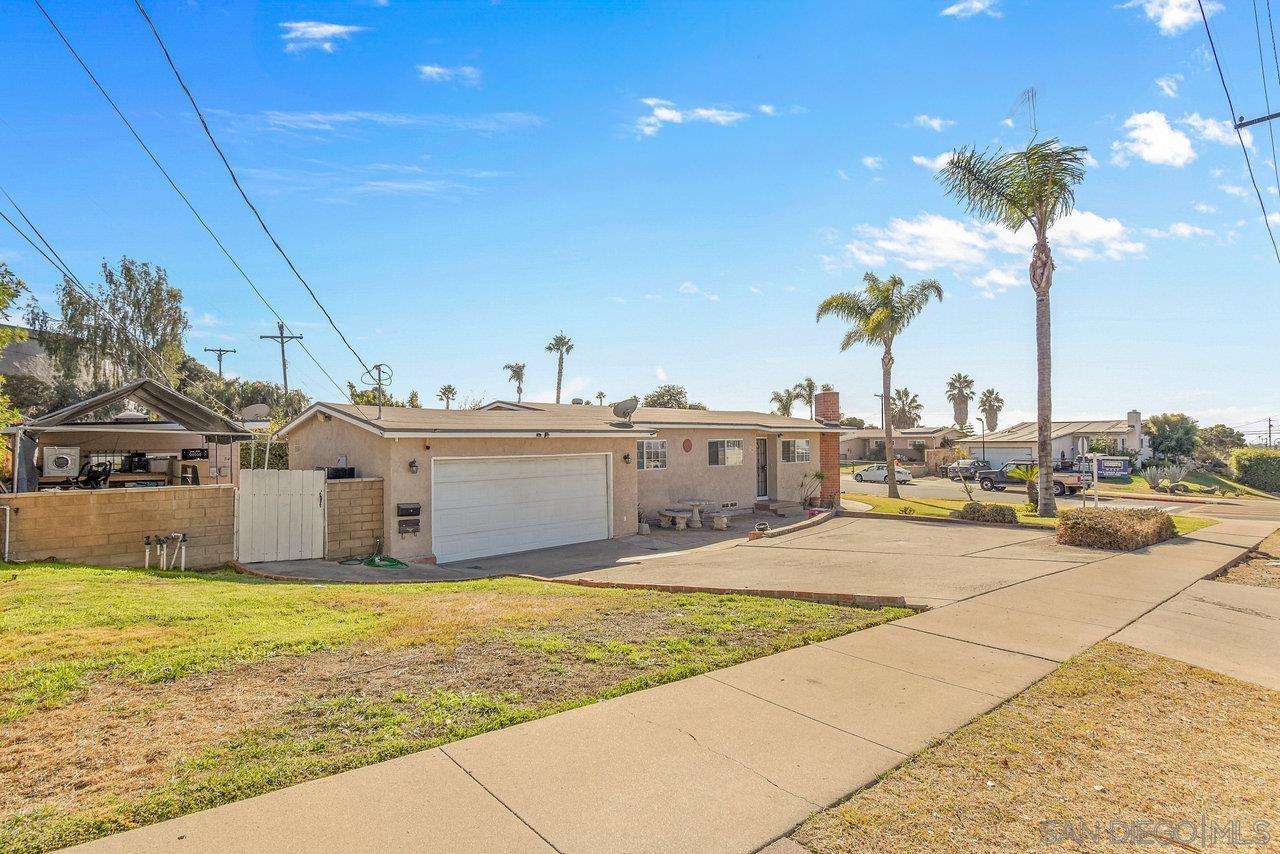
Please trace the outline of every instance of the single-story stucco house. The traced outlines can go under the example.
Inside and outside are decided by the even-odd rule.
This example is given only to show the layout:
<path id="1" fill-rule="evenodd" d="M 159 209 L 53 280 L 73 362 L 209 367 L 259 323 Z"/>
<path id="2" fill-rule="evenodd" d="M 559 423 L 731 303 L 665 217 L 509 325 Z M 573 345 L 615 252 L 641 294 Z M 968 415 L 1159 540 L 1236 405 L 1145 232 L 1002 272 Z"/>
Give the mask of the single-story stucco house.
<path id="1" fill-rule="evenodd" d="M 1137 451 L 1139 463 L 1151 457 L 1149 438 L 1143 432 L 1143 423 L 1139 410 L 1128 412 L 1126 419 L 1083 421 L 1052 421 L 1052 452 L 1055 460 L 1070 461 L 1087 452 L 1093 439 L 1109 440 L 1120 453 Z M 973 458 L 986 460 L 996 467 L 1013 460 L 1035 458 L 1038 431 L 1036 421 L 1019 423 L 1000 431 L 967 438 L 957 443 Z"/>
<path id="2" fill-rule="evenodd" d="M 923 461 L 925 450 L 943 447 L 945 442 L 956 439 L 960 431 L 954 426 L 944 427 L 915 427 L 894 430 L 893 446 L 896 455 L 906 460 Z M 843 431 L 840 440 L 840 456 L 842 461 L 866 460 L 875 458 L 882 459 L 885 440 L 883 428 L 870 427 Z"/>
<path id="3" fill-rule="evenodd" d="M 385 407 L 379 419 L 376 407 L 316 402 L 278 432 L 288 442 L 291 468 L 352 467 L 360 477 L 382 477 L 386 553 L 406 559 L 444 562 L 633 535 L 639 521 L 686 498 L 707 499 L 709 510 L 750 512 L 757 502 L 800 502 L 804 476 L 823 471 L 824 479 L 816 496 L 828 507 L 838 496 L 839 393 L 823 392 L 814 404 L 820 421 L 751 412 L 638 408 L 628 421 L 617 417 L 608 406 L 497 402 L 479 410 L 449 410 Z M 417 519 L 417 531 L 401 532 L 403 519 Z"/>

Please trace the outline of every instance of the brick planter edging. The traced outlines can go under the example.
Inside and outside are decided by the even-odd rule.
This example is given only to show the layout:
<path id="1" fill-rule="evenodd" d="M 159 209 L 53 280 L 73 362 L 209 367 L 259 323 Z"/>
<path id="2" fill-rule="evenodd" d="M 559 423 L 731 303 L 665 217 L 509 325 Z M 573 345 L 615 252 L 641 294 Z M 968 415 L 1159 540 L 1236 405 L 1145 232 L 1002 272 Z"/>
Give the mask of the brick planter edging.
<path id="1" fill-rule="evenodd" d="M 747 535 L 747 540 L 752 541 L 757 539 L 781 536 L 809 528 L 827 521 L 835 515 L 836 511 L 829 510 L 822 513 L 793 524 L 765 531 L 750 530 Z"/>
<path id="2" fill-rule="evenodd" d="M 518 574 L 509 577 L 553 583 L 595 588 L 607 588 L 641 590 L 675 593 L 703 593 L 717 595 L 746 595 L 767 598 L 793 599 L 824 604 L 871 609 L 890 607 L 908 608 L 918 611 L 927 610 L 927 606 L 906 603 L 904 597 L 862 594 L 847 594 L 828 592 L 764 589 L 753 589 L 632 582 L 620 582 L 574 578 L 552 578 L 529 574 Z"/>

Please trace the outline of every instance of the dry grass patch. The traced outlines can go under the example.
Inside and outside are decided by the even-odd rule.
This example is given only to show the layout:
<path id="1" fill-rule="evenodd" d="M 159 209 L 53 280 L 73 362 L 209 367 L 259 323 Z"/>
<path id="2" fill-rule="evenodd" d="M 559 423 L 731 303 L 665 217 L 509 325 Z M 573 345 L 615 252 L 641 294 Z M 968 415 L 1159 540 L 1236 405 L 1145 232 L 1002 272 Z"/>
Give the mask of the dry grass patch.
<path id="1" fill-rule="evenodd" d="M 50 850 L 444 743 L 894 619 L 906 610 L 872 611 L 746 596 L 673 595 L 658 592 L 586 588 L 515 579 L 424 585 L 360 586 L 283 584 L 230 575 L 186 576 L 65 566 L 16 567 L 0 594 L 0 850 L 26 852 Z"/>
<path id="2" fill-rule="evenodd" d="M 1275 588 L 1280 588 L 1280 565 L 1268 565 L 1280 563 L 1280 531 L 1276 531 L 1249 554 L 1247 560 L 1233 567 L 1226 573 L 1216 579 L 1221 582 Z"/>
<path id="3" fill-rule="evenodd" d="M 792 836 L 814 852 L 997 852 L 1039 850 L 1097 850 L 1115 846 L 1093 843 L 1046 846 L 1041 821 L 1082 823 L 1091 830 L 1097 822 L 1149 820 L 1192 821 L 1198 828 L 1202 815 L 1222 823 L 1239 819 L 1241 834 L 1252 835 L 1254 820 L 1270 821 L 1273 841 L 1280 829 L 1280 750 L 1280 693 L 1118 644 L 1103 643 L 1076 657 L 1019 696 L 919 754 L 842 805 L 815 815 Z"/>

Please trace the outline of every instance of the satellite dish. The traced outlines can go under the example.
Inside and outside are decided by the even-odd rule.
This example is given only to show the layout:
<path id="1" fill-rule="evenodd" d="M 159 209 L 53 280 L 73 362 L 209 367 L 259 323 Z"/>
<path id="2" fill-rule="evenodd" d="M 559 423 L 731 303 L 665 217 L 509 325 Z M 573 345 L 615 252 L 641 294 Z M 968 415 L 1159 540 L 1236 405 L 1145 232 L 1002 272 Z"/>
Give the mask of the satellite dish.
<path id="1" fill-rule="evenodd" d="M 615 404 L 612 408 L 613 414 L 617 417 L 630 423 L 631 418 L 639 405 L 639 400 L 633 397 Z"/>
<path id="2" fill-rule="evenodd" d="M 268 404 L 262 403 L 246 406 L 240 411 L 241 421 L 260 421 L 269 420 L 270 414 L 270 408 Z"/>

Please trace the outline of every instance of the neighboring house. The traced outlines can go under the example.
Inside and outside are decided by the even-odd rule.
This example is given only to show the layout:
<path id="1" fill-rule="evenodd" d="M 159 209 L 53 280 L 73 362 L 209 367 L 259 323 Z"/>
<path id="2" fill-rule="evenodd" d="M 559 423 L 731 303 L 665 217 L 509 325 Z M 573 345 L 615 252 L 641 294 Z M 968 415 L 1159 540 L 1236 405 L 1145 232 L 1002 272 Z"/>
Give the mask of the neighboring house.
<path id="1" fill-rule="evenodd" d="M 907 461 L 920 462 L 925 459 L 924 450 L 943 447 L 945 442 L 956 439 L 959 435 L 958 428 L 951 427 L 914 427 L 894 430 L 893 442 L 895 455 Z M 883 428 L 877 427 L 843 431 L 840 440 L 840 456 L 842 461 L 866 460 L 875 458 L 884 459 L 883 453 L 885 438 Z"/>
<path id="2" fill-rule="evenodd" d="M 803 476 L 823 469 L 822 447 L 827 447 L 824 501 L 832 501 L 838 489 L 837 425 L 762 413 L 639 408 L 627 423 L 602 406 L 497 401 L 480 410 L 384 409 L 380 420 L 374 407 L 316 402 L 279 432 L 289 442 L 290 464 L 296 468 L 343 466 L 356 468 L 356 476 L 383 478 L 386 527 L 385 550 L 396 557 L 442 562 L 632 535 L 640 519 L 687 498 L 707 499 L 711 510 L 749 511 L 758 500 L 799 501 Z M 838 393 L 826 392 L 817 412 L 838 418 Z M 401 520 L 417 518 L 418 531 L 401 533 Z M 419 506 L 416 518 L 396 515 L 405 504 Z"/>
<path id="3" fill-rule="evenodd" d="M 1135 410 L 1128 413 L 1126 419 L 1083 421 L 1052 421 L 1052 453 L 1056 461 L 1069 461 L 1089 450 L 1091 439 L 1109 440 L 1120 453 L 1137 452 L 1139 463 L 1151 456 L 1149 438 L 1143 434 L 1141 414 Z M 1035 422 L 1022 422 L 997 432 L 968 438 L 958 443 L 971 457 L 986 460 L 995 467 L 1013 460 L 1035 459 L 1038 430 Z"/>

